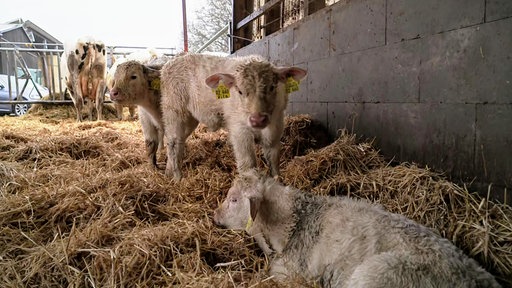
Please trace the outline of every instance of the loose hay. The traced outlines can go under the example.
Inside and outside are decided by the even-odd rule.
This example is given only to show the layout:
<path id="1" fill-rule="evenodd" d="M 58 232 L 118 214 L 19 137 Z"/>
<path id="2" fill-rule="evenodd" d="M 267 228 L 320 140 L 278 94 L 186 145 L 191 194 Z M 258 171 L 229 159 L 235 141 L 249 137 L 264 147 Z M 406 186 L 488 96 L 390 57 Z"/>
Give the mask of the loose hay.
<path id="1" fill-rule="evenodd" d="M 220 229 L 212 225 L 212 211 L 224 197 L 236 172 L 236 165 L 225 131 L 211 133 L 201 126 L 187 141 L 187 151 L 184 163 L 184 179 L 176 184 L 148 165 L 139 122 L 105 121 L 74 123 L 75 113 L 64 118 L 58 107 L 44 109 L 21 118 L 7 117 L 0 118 L 0 272 L 0 287 L 146 287 L 162 286 L 197 287 L 296 287 L 309 285 L 298 278 L 294 283 L 278 284 L 266 274 L 269 261 L 245 233 Z M 370 199 L 397 213 L 402 213 L 434 229 L 452 241 L 506 283 L 512 286 L 512 212 L 509 206 L 496 204 L 471 193 L 429 170 L 405 163 L 391 168 L 370 142 L 356 141 L 355 135 L 343 132 L 332 144 L 326 132 L 307 116 L 287 117 L 281 162 L 283 182 L 320 194 L 343 195 Z M 163 167 L 166 155 L 162 152 L 158 155 L 159 165 Z"/>
<path id="2" fill-rule="evenodd" d="M 341 136 L 328 146 L 316 151 L 313 151 L 301 157 L 297 157 L 286 163 L 282 173 L 286 183 L 303 190 L 310 190 L 326 179 L 329 179 L 338 174 L 347 175 L 359 175 L 364 174 L 373 169 L 386 166 L 386 164 L 380 154 L 373 148 L 371 143 L 356 143 L 356 139 L 355 135 L 349 135 L 346 131 L 342 131 Z"/>
<path id="3" fill-rule="evenodd" d="M 35 104 L 30 107 L 29 111 L 29 115 L 25 115 L 24 117 L 36 117 L 40 120 L 49 123 L 57 124 L 63 120 L 76 118 L 76 110 L 73 104 L 46 104 Z M 116 109 L 112 103 L 103 103 L 103 117 L 107 120 L 117 119 L 117 114 Z M 87 120 L 89 116 L 87 109 L 83 109 L 82 117 Z M 42 100 L 51 100 L 51 97 L 49 95 L 42 97 Z M 68 94 L 66 94 L 65 100 L 72 100 L 68 96 Z M 60 95 L 55 98 L 60 100 Z M 97 115 L 92 115 L 95 117 Z"/>

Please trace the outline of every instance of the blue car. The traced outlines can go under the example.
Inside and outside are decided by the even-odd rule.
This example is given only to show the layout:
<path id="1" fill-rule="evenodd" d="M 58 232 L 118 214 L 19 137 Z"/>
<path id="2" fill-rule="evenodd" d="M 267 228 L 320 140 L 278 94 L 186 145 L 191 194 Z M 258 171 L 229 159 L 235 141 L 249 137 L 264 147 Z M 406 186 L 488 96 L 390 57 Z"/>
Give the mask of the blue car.
<path id="1" fill-rule="evenodd" d="M 8 75 L 0 74 L 0 101 L 4 101 L 17 100 L 18 94 L 16 90 L 16 81 L 14 76 L 10 76 L 12 93 L 10 99 L 9 90 Z M 22 96 L 22 101 L 40 100 L 42 95 L 43 96 L 49 95 L 49 89 L 36 83 L 35 85 L 41 94 L 41 96 L 39 94 L 35 88 L 33 83 L 29 79 L 27 86 L 23 92 Z M 11 104 L 0 103 L 0 114 L 13 114 L 19 116 L 26 114 L 31 105 L 28 103 L 19 102 L 21 103 Z M 25 79 L 18 78 L 18 88 L 20 92 L 27 80 Z"/>

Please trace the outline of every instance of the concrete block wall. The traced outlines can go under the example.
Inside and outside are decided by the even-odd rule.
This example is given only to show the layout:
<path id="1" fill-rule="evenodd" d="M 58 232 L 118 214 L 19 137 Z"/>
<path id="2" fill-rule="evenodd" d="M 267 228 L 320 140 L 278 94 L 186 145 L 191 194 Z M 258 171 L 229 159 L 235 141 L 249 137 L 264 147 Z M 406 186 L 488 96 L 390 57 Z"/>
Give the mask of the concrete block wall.
<path id="1" fill-rule="evenodd" d="M 496 189 L 494 196 L 499 199 L 506 188 L 512 186 L 512 0 L 344 0 L 324 9 L 283 30 L 239 50 L 236 55 L 259 54 L 280 65 L 294 65 L 308 69 L 308 78 L 301 83 L 300 90 L 290 95 L 289 114 L 308 113 L 326 125 L 334 136 L 340 128 L 348 128 L 360 136 L 376 139 L 376 145 L 386 157 L 402 161 L 415 162 L 445 173 L 454 181 L 471 182 L 476 189 L 486 194 L 489 183 Z"/>

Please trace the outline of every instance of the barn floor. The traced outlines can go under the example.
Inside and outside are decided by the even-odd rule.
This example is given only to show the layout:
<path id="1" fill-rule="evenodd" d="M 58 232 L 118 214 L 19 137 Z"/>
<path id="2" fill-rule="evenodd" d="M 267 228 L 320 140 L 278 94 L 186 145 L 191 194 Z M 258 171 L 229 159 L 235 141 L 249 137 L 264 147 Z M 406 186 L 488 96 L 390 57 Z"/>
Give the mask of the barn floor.
<path id="1" fill-rule="evenodd" d="M 224 197 L 235 174 L 236 165 L 224 131 L 212 133 L 201 127 L 187 140 L 187 151 L 184 163 L 184 179 L 177 184 L 147 165 L 141 128 L 138 121 L 122 121 L 112 120 L 75 123 L 73 110 L 65 107 L 39 109 L 24 117 L 0 117 L 0 272 L 0 287 L 279 287 L 314 286 L 300 279 L 278 284 L 266 274 L 268 260 L 248 236 L 243 233 L 214 227 L 212 220 L 213 210 Z M 512 285 L 512 209 L 508 206 L 494 203 L 448 181 L 442 175 L 409 163 L 390 166 L 371 143 L 343 131 L 336 140 L 331 141 L 324 130 L 307 116 L 288 117 L 281 160 L 282 178 L 283 183 L 320 194 L 341 195 L 364 198 L 380 203 L 393 212 L 400 213 L 434 229 L 468 253 L 505 283 Z M 165 153 L 158 154 L 160 167 L 164 167 Z M 264 163 L 260 162 L 260 168 L 265 171 Z"/>

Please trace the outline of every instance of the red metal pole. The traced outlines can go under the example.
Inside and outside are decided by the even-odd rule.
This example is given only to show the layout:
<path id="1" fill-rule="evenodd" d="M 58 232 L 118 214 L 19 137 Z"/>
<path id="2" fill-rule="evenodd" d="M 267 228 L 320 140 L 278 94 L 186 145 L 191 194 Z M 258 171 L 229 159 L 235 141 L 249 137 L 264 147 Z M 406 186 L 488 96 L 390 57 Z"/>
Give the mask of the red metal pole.
<path id="1" fill-rule="evenodd" d="M 183 25 L 184 44 L 184 52 L 188 52 L 188 42 L 187 27 L 186 8 L 186 0 L 182 0 L 182 1 Z"/>

